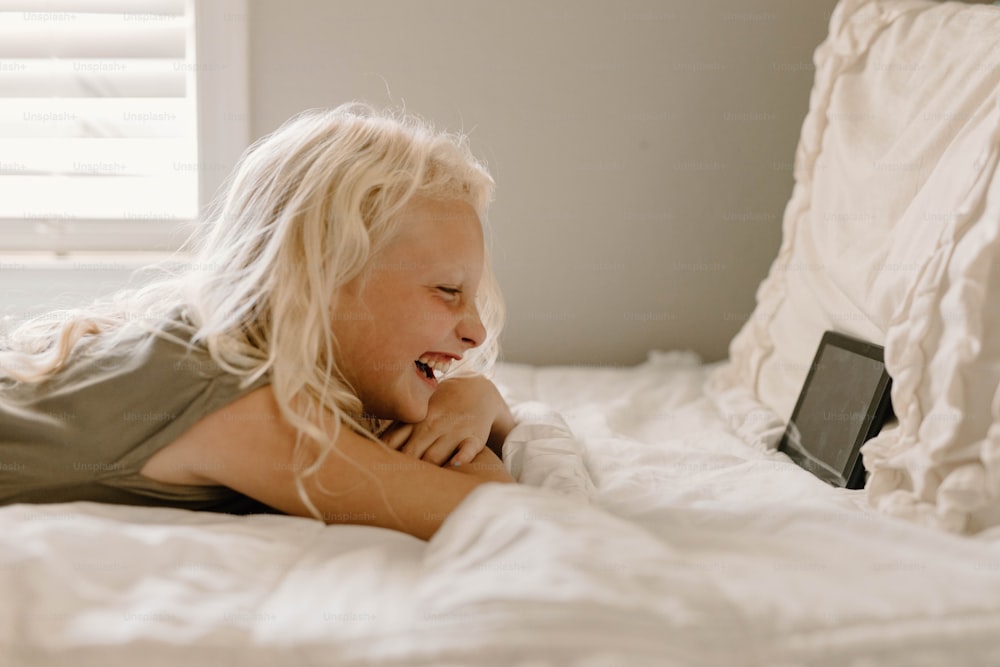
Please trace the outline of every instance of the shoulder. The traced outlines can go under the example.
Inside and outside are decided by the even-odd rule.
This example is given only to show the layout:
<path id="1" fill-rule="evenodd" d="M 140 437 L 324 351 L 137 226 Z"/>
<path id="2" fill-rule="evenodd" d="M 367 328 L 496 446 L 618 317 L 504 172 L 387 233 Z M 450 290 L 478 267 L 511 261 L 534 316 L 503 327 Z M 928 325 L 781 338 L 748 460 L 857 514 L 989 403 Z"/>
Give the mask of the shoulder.
<path id="1" fill-rule="evenodd" d="M 300 439 L 296 428 L 283 416 L 271 386 L 267 385 L 254 390 L 204 418 L 185 435 L 192 453 L 202 460 L 205 482 L 224 485 L 290 514 L 306 516 L 312 515 L 299 495 L 297 478 L 315 462 L 320 450 L 315 442 L 304 436 Z M 331 493 L 347 493 L 357 485 L 359 469 L 370 472 L 382 470 L 397 452 L 356 433 L 342 424 L 332 450 L 326 457 L 322 485 Z"/>
<path id="2" fill-rule="evenodd" d="M 156 452 L 144 465 L 141 471 L 143 475 L 164 483 L 201 485 L 218 484 L 229 486 L 227 471 L 231 471 L 237 464 L 230 459 L 238 456 L 257 456 L 257 464 L 263 456 L 277 457 L 280 449 L 294 446 L 295 430 L 282 418 L 270 384 L 250 391 L 203 416 L 171 442 Z"/>

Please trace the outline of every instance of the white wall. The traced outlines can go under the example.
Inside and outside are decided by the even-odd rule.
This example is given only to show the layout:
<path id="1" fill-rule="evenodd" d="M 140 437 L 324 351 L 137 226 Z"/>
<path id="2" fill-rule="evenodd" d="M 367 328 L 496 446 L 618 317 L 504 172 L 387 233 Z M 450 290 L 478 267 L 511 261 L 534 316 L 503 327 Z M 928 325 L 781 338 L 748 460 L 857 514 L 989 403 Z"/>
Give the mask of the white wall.
<path id="1" fill-rule="evenodd" d="M 791 163 L 812 80 L 811 52 L 823 37 L 834 0 L 513 0 L 492 3 L 481 0 L 249 0 L 247 23 L 250 49 L 251 133 L 255 139 L 300 110 L 362 98 L 377 104 L 402 104 L 446 128 L 470 131 L 474 151 L 487 161 L 499 185 L 490 215 L 495 262 L 508 302 L 509 322 L 504 339 L 505 359 L 520 362 L 628 364 L 642 360 L 649 349 L 694 349 L 709 360 L 724 357 L 728 342 L 752 308 L 754 293 L 778 247 L 782 209 L 791 192 Z M 114 258 L 85 257 L 20 264 L 0 257 L 0 319 L 77 304 L 124 284 L 132 267 Z"/>
<path id="2" fill-rule="evenodd" d="M 778 248 L 782 211 L 792 189 L 791 164 L 812 80 L 812 52 L 824 36 L 834 0 L 541 0 L 400 2 L 396 0 L 250 0 L 251 134 L 261 136 L 301 109 L 335 105 L 352 99 L 401 104 L 444 127 L 471 132 L 473 150 L 488 162 L 499 186 L 490 215 L 497 271 L 508 301 L 509 322 L 504 341 L 506 360 L 526 362 L 628 364 L 644 359 L 647 349 L 692 348 L 709 360 L 724 357 L 728 342 L 752 309 L 755 290 Z"/>
<path id="3" fill-rule="evenodd" d="M 812 79 L 811 54 L 823 37 L 834 0 L 514 0 L 496 4 L 480 0 L 249 0 L 251 134 L 259 137 L 301 109 L 357 99 L 406 105 L 442 126 L 470 131 L 476 152 L 488 161 L 500 187 L 491 215 L 496 263 L 510 306 L 504 358 L 519 362 L 629 364 L 643 359 L 648 349 L 694 349 L 708 360 L 724 357 L 728 342 L 752 309 L 754 293 L 778 247 L 782 211 L 791 191 L 791 162 Z M 30 260 L 0 255 L 0 327 L 51 307 L 75 305 L 122 286 L 135 266 L 131 261 L 109 256 Z"/>

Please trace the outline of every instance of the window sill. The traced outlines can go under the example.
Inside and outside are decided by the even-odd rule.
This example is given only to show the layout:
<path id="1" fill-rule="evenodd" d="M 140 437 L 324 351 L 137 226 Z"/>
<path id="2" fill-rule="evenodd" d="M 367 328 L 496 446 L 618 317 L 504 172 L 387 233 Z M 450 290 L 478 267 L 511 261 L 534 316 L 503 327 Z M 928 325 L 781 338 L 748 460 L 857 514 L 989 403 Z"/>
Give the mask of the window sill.
<path id="1" fill-rule="evenodd" d="M 42 271 L 133 271 L 157 263 L 168 261 L 180 263 L 190 260 L 190 256 L 178 253 L 151 251 L 113 251 L 95 252 L 77 251 L 57 254 L 50 252 L 0 252 L 0 272 L 41 270 Z"/>

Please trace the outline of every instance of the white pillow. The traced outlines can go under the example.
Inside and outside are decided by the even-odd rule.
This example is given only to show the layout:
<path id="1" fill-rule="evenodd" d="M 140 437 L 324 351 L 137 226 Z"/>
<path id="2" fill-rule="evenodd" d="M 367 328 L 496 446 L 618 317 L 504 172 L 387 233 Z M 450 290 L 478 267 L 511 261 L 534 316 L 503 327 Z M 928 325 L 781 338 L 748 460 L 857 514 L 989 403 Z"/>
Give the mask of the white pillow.
<path id="1" fill-rule="evenodd" d="M 823 331 L 833 329 L 886 345 L 886 364 L 894 380 L 893 401 L 901 426 L 867 444 L 863 452 L 870 473 L 869 499 L 882 510 L 953 530 L 976 530 L 1000 522 L 1000 512 L 990 512 L 1000 499 L 1000 426 L 991 426 L 1000 415 L 1000 252 L 996 240 L 1000 214 L 994 174 L 1000 145 L 998 99 L 1000 92 L 1000 8 L 913 0 L 842 0 L 831 18 L 830 35 L 815 53 L 815 81 L 795 160 L 795 188 L 784 215 L 782 247 L 757 295 L 757 308 L 730 346 L 730 362 L 716 379 L 723 386 L 747 385 L 761 402 L 788 419 Z"/>

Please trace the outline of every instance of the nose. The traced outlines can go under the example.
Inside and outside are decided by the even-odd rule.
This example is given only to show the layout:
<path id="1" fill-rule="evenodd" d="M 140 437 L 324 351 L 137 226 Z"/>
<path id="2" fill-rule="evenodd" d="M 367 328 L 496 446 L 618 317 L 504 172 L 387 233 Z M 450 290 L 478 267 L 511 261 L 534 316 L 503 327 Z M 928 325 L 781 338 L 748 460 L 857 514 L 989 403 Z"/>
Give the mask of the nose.
<path id="1" fill-rule="evenodd" d="M 485 339 L 487 332 L 479 314 L 478 309 L 474 301 L 470 301 L 456 327 L 456 332 L 462 342 L 470 348 L 478 347 Z"/>

